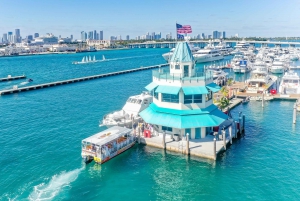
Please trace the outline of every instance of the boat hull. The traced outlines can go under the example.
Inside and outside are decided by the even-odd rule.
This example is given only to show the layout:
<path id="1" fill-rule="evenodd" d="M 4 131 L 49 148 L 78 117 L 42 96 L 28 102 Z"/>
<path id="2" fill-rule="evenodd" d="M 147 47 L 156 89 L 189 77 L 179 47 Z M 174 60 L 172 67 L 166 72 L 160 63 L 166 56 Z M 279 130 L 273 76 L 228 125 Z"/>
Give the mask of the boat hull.
<path id="1" fill-rule="evenodd" d="M 214 61 L 220 60 L 224 59 L 223 55 L 213 57 L 210 55 L 209 57 L 203 56 L 199 57 L 196 55 L 194 55 L 195 62 L 198 63 L 202 63 Z"/>
<path id="2" fill-rule="evenodd" d="M 282 68 L 278 68 L 274 69 L 276 68 L 271 68 L 270 72 L 271 70 L 271 73 L 273 73 L 277 74 L 284 73 L 284 69 Z"/>

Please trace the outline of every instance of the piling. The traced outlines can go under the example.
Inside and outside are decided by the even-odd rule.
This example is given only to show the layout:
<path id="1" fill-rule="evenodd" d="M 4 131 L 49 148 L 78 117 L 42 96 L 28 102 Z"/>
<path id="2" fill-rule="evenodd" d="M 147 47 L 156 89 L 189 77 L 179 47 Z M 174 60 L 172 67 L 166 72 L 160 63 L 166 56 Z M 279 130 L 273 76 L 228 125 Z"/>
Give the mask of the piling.
<path id="1" fill-rule="evenodd" d="M 229 128 L 229 132 L 230 140 L 230 144 L 232 144 L 232 124 Z"/>
<path id="2" fill-rule="evenodd" d="M 237 138 L 238 128 L 237 126 L 238 122 L 236 120 L 235 123 L 235 138 Z"/>
<path id="3" fill-rule="evenodd" d="M 190 154 L 189 143 L 189 133 L 186 134 L 187 141 L 186 141 L 187 143 L 186 148 L 186 152 L 188 156 Z"/>
<path id="4" fill-rule="evenodd" d="M 138 127 L 138 142 L 140 145 L 140 132 L 141 130 L 140 129 L 142 128 Z"/>
<path id="5" fill-rule="evenodd" d="M 163 142 L 162 143 L 163 149 L 166 149 L 166 145 L 165 140 L 166 133 L 167 132 L 163 131 Z"/>
<path id="6" fill-rule="evenodd" d="M 216 160 L 216 138 L 214 136 L 214 144 L 213 148 L 214 156 L 214 160 Z"/>
<path id="7" fill-rule="evenodd" d="M 294 104 L 293 113 L 293 124 L 296 124 L 296 116 L 297 110 L 296 112 L 297 104 L 297 103 Z"/>
<path id="8" fill-rule="evenodd" d="M 223 144 L 225 151 L 226 149 L 226 135 L 225 130 L 222 130 L 222 132 Z"/>
<path id="9" fill-rule="evenodd" d="M 263 90 L 262 97 L 262 107 L 264 107 L 264 92 Z"/>
<path id="10" fill-rule="evenodd" d="M 241 131 L 245 131 L 245 116 L 244 113 L 242 119 L 243 123 L 242 121 L 243 126 L 243 130 Z"/>
<path id="11" fill-rule="evenodd" d="M 239 132 L 241 135 L 242 131 L 242 117 L 239 117 Z"/>

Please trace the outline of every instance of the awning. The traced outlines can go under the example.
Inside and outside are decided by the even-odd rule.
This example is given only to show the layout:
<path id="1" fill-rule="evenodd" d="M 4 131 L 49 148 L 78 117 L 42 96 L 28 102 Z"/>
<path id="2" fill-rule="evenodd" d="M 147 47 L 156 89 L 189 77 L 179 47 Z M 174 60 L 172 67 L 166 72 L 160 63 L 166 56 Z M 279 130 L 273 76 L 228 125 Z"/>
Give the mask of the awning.
<path id="1" fill-rule="evenodd" d="M 217 92 L 221 89 L 219 85 L 218 87 L 218 85 L 214 83 L 211 83 L 205 86 L 213 92 Z"/>
<path id="2" fill-rule="evenodd" d="M 148 91 L 151 91 L 159 85 L 153 82 L 152 82 L 145 87 Z"/>
<path id="3" fill-rule="evenodd" d="M 185 95 L 201 94 L 208 94 L 208 89 L 207 91 L 206 87 L 202 86 L 190 86 L 188 87 L 182 87 L 183 91 Z"/>
<path id="4" fill-rule="evenodd" d="M 155 91 L 155 92 L 160 93 L 172 94 L 174 95 L 178 94 L 181 88 L 182 87 L 173 86 L 159 85 Z"/>
<path id="5" fill-rule="evenodd" d="M 206 114 L 184 115 L 177 115 L 157 112 L 151 109 L 151 107 L 148 107 L 140 113 L 139 113 L 145 122 L 152 124 L 165 126 L 174 128 L 183 129 L 188 128 L 209 127 L 219 126 L 222 123 L 227 119 L 228 119 L 228 116 L 221 111 L 217 109 L 216 109 L 210 113 Z"/>

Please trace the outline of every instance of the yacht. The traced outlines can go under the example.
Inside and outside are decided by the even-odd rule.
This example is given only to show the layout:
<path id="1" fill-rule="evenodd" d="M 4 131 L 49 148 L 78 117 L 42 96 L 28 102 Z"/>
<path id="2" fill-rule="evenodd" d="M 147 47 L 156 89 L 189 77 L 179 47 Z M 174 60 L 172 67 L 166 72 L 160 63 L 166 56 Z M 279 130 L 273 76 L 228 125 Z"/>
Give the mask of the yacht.
<path id="1" fill-rule="evenodd" d="M 165 60 L 168 61 L 170 60 L 174 52 L 175 48 L 172 48 L 170 51 L 170 52 L 165 53 L 162 55 Z M 197 47 L 193 46 L 195 45 L 189 44 L 190 50 L 191 50 L 193 54 L 201 49 L 202 48 Z"/>
<path id="2" fill-rule="evenodd" d="M 300 94 L 300 79 L 299 75 L 295 72 L 290 70 L 291 71 L 286 72 L 282 78 L 281 83 L 280 81 L 279 92 L 281 94 Z"/>
<path id="3" fill-rule="evenodd" d="M 122 110 L 111 113 L 105 115 L 99 126 L 107 126 L 105 127 L 119 126 L 131 128 L 133 123 L 135 122 L 139 122 L 141 119 L 140 115 L 139 117 L 139 112 L 140 112 L 147 108 L 152 102 L 152 96 L 147 92 L 143 92 L 142 94 L 129 97 L 126 103 L 123 107 Z"/>
<path id="4" fill-rule="evenodd" d="M 214 47 L 217 49 L 219 49 L 222 55 L 228 55 L 233 51 L 233 47 L 232 49 L 229 45 L 226 45 L 226 43 L 222 41 L 217 45 Z"/>
<path id="5" fill-rule="evenodd" d="M 238 42 L 237 43 L 235 47 L 237 49 L 244 50 L 248 50 L 248 49 L 250 46 L 250 44 L 243 39 L 242 41 Z"/>
<path id="6" fill-rule="evenodd" d="M 219 78 L 223 78 L 227 76 L 229 74 L 225 72 L 218 66 L 212 65 L 214 66 L 209 66 L 205 69 L 212 72 L 213 76 L 213 78 L 214 80 Z"/>
<path id="7" fill-rule="evenodd" d="M 275 58 L 273 62 L 271 68 L 270 66 L 270 70 L 271 72 L 276 74 L 276 73 L 280 74 L 278 73 L 284 73 L 285 69 L 284 62 L 279 58 Z"/>
<path id="8" fill-rule="evenodd" d="M 243 54 L 236 54 L 232 60 L 231 65 L 232 68 L 235 73 L 245 73 L 251 70 L 250 64 L 249 60 L 245 58 Z"/>
<path id="9" fill-rule="evenodd" d="M 246 92 L 249 93 L 255 93 L 264 92 L 264 91 L 269 89 L 277 80 L 277 78 L 276 76 L 272 76 L 268 74 L 268 70 L 267 65 L 263 62 L 256 62 L 255 65 L 255 70 L 252 71 L 250 77 L 246 82 L 248 86 Z"/>
<path id="10" fill-rule="evenodd" d="M 221 54 L 219 49 L 211 49 L 205 48 L 207 49 L 202 49 L 193 54 L 196 63 L 210 62 L 213 61 L 222 60 L 224 58 L 222 54 Z"/>

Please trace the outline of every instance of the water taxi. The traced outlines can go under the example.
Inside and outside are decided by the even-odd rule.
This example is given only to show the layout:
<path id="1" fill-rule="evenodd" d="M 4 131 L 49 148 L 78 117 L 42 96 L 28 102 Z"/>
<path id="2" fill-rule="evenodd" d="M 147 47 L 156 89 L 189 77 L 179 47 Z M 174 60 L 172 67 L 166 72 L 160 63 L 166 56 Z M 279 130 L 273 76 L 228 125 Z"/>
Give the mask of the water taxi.
<path id="1" fill-rule="evenodd" d="M 131 133 L 131 129 L 126 128 L 117 126 L 115 126 L 108 129 L 98 133 L 83 140 L 82 141 L 82 148 L 81 155 L 85 163 L 88 163 L 94 160 L 96 163 L 101 164 L 120 154 L 130 148 L 135 144 L 135 140 L 133 135 Z"/>

